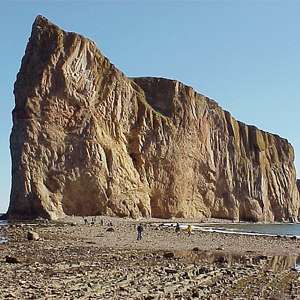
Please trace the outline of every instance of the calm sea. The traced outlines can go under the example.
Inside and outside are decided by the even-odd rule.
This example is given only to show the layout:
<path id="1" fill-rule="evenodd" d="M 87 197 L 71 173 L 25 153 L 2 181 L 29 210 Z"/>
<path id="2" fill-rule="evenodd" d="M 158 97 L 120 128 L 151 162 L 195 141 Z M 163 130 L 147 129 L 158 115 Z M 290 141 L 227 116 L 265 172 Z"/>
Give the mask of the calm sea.
<path id="1" fill-rule="evenodd" d="M 193 223 L 192 226 L 193 230 L 198 230 L 219 232 L 228 233 L 233 233 L 253 235 L 271 235 L 278 236 L 276 235 L 285 236 L 293 236 L 300 237 L 300 224 L 291 223 L 263 224 L 236 223 L 234 224 L 202 224 L 204 223 L 197 224 Z M 175 226 L 175 223 L 164 223 L 165 226 Z M 187 224 L 180 224 L 180 227 L 183 229 L 187 228 Z"/>
<path id="2" fill-rule="evenodd" d="M 0 226 L 7 226 L 8 224 L 8 222 L 4 220 L 0 220 Z M 3 236 L 2 237 L 0 233 L 0 243 L 2 243 L 6 242 L 6 240 Z M 4 213 L 0 213 L 0 218 L 3 214 Z"/>
<path id="3" fill-rule="evenodd" d="M 278 236 L 276 235 L 285 236 L 295 236 L 300 237 L 300 224 L 288 223 L 283 224 L 211 224 L 207 225 L 203 224 L 204 225 L 195 226 L 195 229 L 199 228 L 198 229 L 207 231 L 226 232 L 243 234 L 262 235 L 271 235 Z"/>
<path id="4" fill-rule="evenodd" d="M 8 222 L 4 220 L 0 220 L 0 226 L 7 226 L 8 224 Z M 0 217 L 3 216 L 4 213 L 0 213 Z"/>

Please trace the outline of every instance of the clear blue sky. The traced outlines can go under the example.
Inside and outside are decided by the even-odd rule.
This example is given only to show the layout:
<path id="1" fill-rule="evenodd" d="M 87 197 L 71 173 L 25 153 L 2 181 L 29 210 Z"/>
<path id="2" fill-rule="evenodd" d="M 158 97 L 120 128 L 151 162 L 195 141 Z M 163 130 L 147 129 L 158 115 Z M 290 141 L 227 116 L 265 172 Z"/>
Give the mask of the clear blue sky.
<path id="1" fill-rule="evenodd" d="M 295 149 L 297 170 L 300 177 L 300 28 L 300 2 L 294 1 L 125 1 L 0 1 L 0 92 L 1 98 L 0 105 L 0 155 L 1 159 L 0 184 L 0 212 L 6 212 L 9 201 L 11 178 L 11 164 L 9 148 L 9 137 L 12 125 L 11 112 L 14 106 L 13 86 L 35 17 L 40 13 L 63 29 L 79 33 L 95 41 L 104 55 L 128 76 L 155 76 L 176 79 L 195 88 L 195 90 L 217 101 L 221 107 L 231 112 L 235 118 L 248 124 L 252 124 L 263 130 L 277 134 L 289 140 Z"/>

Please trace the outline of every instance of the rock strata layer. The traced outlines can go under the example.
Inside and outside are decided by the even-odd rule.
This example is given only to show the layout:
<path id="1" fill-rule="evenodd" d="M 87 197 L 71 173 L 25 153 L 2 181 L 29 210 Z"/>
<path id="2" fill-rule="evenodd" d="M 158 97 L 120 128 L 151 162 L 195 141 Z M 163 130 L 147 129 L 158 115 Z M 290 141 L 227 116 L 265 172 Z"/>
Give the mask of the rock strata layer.
<path id="1" fill-rule="evenodd" d="M 80 35 L 63 31 L 42 16 L 38 16 L 33 26 L 32 32 L 15 85 L 15 107 L 13 111 L 13 127 L 11 135 L 12 173 L 12 187 L 10 204 L 7 216 L 11 218 L 32 218 L 39 217 L 55 219 L 67 215 L 101 215 L 139 217 L 189 217 L 202 218 L 211 217 L 255 221 L 297 221 L 299 212 L 299 193 L 296 183 L 293 148 L 287 140 L 237 121 L 214 101 L 198 93 L 192 88 L 177 81 L 158 78 L 128 78 L 103 56 L 94 42 Z"/>

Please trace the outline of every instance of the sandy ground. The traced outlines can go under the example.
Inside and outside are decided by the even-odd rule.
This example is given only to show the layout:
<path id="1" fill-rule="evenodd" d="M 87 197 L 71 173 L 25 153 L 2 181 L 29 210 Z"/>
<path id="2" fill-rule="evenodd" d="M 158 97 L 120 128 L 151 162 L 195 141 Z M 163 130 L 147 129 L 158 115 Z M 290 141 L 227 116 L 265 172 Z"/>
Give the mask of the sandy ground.
<path id="1" fill-rule="evenodd" d="M 170 221 L 153 219 L 137 220 L 118 218 L 98 217 L 95 224 L 91 226 L 91 217 L 87 218 L 90 223 L 85 225 L 82 217 L 71 217 L 53 222 L 42 221 L 35 224 L 18 223 L 9 227 L 2 227 L 0 233 L 8 241 L 0 244 L 0 299 L 195 299 L 300 299 L 300 276 L 295 267 L 299 254 L 300 240 L 292 238 L 242 235 L 223 233 L 195 231 L 189 236 L 185 229 L 175 234 L 175 228 L 161 225 Z M 39 239 L 33 242 L 27 239 L 28 230 L 38 233 Z M 142 240 L 137 240 L 137 224 L 142 224 L 144 229 Z M 195 220 L 180 220 L 171 220 L 182 225 L 196 224 Z"/>

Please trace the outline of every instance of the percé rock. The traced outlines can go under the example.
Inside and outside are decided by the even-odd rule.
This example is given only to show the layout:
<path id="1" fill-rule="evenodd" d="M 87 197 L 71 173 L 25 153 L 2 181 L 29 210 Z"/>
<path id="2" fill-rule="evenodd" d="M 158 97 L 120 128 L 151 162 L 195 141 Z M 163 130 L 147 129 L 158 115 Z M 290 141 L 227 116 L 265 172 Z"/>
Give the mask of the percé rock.
<path id="1" fill-rule="evenodd" d="M 13 126 L 10 142 L 12 161 L 12 186 L 10 204 L 7 214 L 8 218 L 34 218 L 38 217 L 54 219 L 68 215 L 99 215 L 141 217 L 191 217 L 198 218 L 215 217 L 235 220 L 268 221 L 297 220 L 299 213 L 299 193 L 296 183 L 293 148 L 287 140 L 237 121 L 214 101 L 198 93 L 192 88 L 177 81 L 159 78 L 128 78 L 103 56 L 94 42 L 78 34 L 65 32 L 39 15 L 35 21 L 14 89 L 15 105 L 13 112 Z"/>

